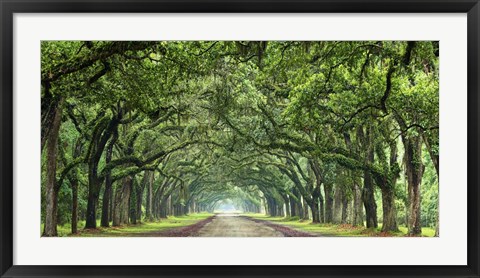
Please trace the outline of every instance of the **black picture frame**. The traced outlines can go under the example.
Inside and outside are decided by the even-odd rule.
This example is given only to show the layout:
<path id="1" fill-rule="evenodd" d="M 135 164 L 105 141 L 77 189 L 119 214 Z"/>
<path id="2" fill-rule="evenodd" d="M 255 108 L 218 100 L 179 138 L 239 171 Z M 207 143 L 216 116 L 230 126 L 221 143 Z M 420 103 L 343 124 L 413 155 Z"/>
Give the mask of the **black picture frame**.
<path id="1" fill-rule="evenodd" d="M 99 1 L 87 0 L 0 0 L 2 33 L 0 48 L 1 52 L 0 135 L 0 277 L 171 277 L 223 277 L 227 276 L 244 277 L 427 277 L 480 277 L 479 264 L 479 238 L 480 200 L 479 187 L 480 175 L 479 166 L 480 150 L 479 146 L 480 132 L 479 49 L 479 23 L 480 5 L 478 0 L 347 0 L 154 0 L 123 0 L 117 1 L 103 0 Z M 393 13 L 467 13 L 468 19 L 468 148 L 468 251 L 468 264 L 464 266 L 374 266 L 240 266 L 37 266 L 13 265 L 13 185 L 13 147 L 15 143 L 13 132 L 13 13 L 142 13 L 146 12 L 215 13 L 257 13 L 261 12 L 270 13 Z"/>

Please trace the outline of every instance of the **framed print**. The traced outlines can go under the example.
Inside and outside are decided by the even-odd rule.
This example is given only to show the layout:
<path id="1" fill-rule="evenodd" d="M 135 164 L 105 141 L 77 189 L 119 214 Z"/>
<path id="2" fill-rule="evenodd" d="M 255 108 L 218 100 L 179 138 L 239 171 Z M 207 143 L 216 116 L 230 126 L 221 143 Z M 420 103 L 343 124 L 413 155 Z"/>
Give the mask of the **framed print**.
<path id="1" fill-rule="evenodd" d="M 425 277 L 479 277 L 478 134 L 479 5 L 477 1 L 283 1 L 57 1 L 2 1 L 1 80 L 1 160 L 0 277 L 196 277 L 225 276 L 260 277 L 347 277 L 366 276 Z"/>

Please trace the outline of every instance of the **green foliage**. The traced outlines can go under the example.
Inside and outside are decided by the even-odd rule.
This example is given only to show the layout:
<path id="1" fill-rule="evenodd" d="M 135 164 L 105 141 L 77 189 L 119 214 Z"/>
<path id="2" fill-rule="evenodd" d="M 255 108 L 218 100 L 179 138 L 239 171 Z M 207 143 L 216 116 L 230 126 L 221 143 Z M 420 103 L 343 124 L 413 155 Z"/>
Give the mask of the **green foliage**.
<path id="1" fill-rule="evenodd" d="M 62 225 L 71 222 L 72 192 L 70 178 L 79 182 L 79 217 L 82 222 L 85 218 L 88 198 L 93 196 L 97 208 L 101 207 L 106 180 L 110 179 L 113 186 L 112 202 L 117 202 L 126 177 L 135 177 L 134 188 L 148 188 L 141 178 L 150 170 L 154 173 L 152 188 L 156 207 L 166 206 L 162 200 L 169 199 L 173 210 L 185 212 L 196 206 L 212 212 L 221 202 L 229 202 L 246 211 L 274 211 L 286 216 L 285 208 L 304 199 L 310 212 L 315 201 L 333 198 L 336 190 L 341 190 L 345 201 L 349 204 L 347 222 L 353 222 L 352 204 L 356 193 L 361 192 L 367 174 L 373 177 L 379 219 L 384 215 L 381 200 L 387 192 L 393 192 L 397 223 L 404 225 L 409 215 L 407 209 L 410 201 L 405 178 L 405 145 L 412 137 L 421 140 L 423 157 L 414 156 L 410 162 L 418 169 L 425 166 L 422 182 L 422 226 L 434 228 L 438 213 L 438 179 L 434 162 L 439 153 L 439 75 L 438 42 L 370 41 L 267 42 L 245 41 L 94 42 L 43 41 L 42 46 L 42 127 L 49 131 L 48 107 L 55 107 L 57 99 L 63 99 L 57 162 L 58 200 L 58 222 Z M 46 155 L 42 152 L 42 220 L 45 215 L 45 196 Z M 136 194 L 145 194 L 145 190 L 129 190 L 129 210 L 137 210 Z M 145 217 L 147 196 L 142 195 L 140 207 Z M 98 208 L 94 213 L 99 218 L 101 214 Z M 294 214 L 289 220 L 303 217 Z M 329 194 L 325 187 L 335 188 Z M 338 229 L 330 226 L 321 229 Z"/>

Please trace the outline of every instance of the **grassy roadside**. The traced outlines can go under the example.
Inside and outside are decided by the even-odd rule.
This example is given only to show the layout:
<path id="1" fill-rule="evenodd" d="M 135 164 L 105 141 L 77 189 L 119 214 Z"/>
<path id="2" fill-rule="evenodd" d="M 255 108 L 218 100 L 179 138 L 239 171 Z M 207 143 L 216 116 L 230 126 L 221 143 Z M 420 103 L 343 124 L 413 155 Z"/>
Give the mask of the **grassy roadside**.
<path id="1" fill-rule="evenodd" d="M 192 225 L 213 215 L 212 213 L 197 213 L 184 216 L 169 216 L 168 218 L 153 222 L 142 222 L 141 224 L 133 225 L 128 225 L 117 227 L 101 228 L 99 222 L 97 223 L 98 229 L 92 230 L 87 230 L 83 229 L 85 222 L 81 221 L 78 226 L 79 233 L 74 235 L 70 233 L 71 229 L 70 225 L 57 226 L 57 229 L 59 237 L 123 237 L 134 236 L 137 234 L 162 231 L 169 229 Z M 43 231 L 43 223 L 41 226 L 41 231 Z"/>
<path id="2" fill-rule="evenodd" d="M 332 236 L 353 237 L 384 236 L 400 237 L 405 236 L 407 232 L 407 227 L 399 227 L 400 231 L 396 233 L 388 233 L 390 234 L 381 233 L 381 223 L 377 229 L 367 229 L 363 227 L 355 227 L 350 225 L 328 224 L 312 224 L 311 221 L 300 221 L 296 218 L 270 217 L 263 214 L 246 213 L 242 215 L 258 219 L 270 221 L 274 223 L 287 226 L 315 234 L 320 234 L 324 236 Z M 432 228 L 422 228 L 422 235 L 425 237 L 433 237 L 436 231 Z"/>

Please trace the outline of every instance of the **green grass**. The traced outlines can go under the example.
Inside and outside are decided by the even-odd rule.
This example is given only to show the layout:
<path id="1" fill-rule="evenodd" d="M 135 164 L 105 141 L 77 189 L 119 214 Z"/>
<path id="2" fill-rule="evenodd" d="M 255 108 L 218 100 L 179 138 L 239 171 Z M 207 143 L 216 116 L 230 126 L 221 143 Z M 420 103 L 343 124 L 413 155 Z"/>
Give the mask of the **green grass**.
<path id="1" fill-rule="evenodd" d="M 214 215 L 210 213 L 197 213 L 184 216 L 169 216 L 168 218 L 153 222 L 142 222 L 141 224 L 131 225 L 126 225 L 118 227 L 112 227 L 106 228 L 100 227 L 99 221 L 97 221 L 97 229 L 91 230 L 84 230 L 85 221 L 79 221 L 78 229 L 79 233 L 74 235 L 71 234 L 71 226 L 68 224 L 61 226 L 57 226 L 58 236 L 61 237 L 67 236 L 78 237 L 123 237 L 134 236 L 139 234 L 156 232 L 174 228 L 186 226 L 194 224 L 199 221 Z M 43 231 L 43 223 L 41 226 L 41 231 Z"/>
<path id="2" fill-rule="evenodd" d="M 59 237 L 63 237 L 68 236 L 71 234 L 71 224 L 69 223 L 62 225 L 57 225 L 57 232 Z M 85 227 L 85 221 L 78 221 L 77 226 L 77 230 L 80 231 Z M 44 223 L 41 223 L 41 228 L 40 232 L 42 235 L 44 227 Z M 97 220 L 97 226 L 100 226 L 100 220 Z"/>
<path id="3" fill-rule="evenodd" d="M 267 220 L 279 224 L 291 227 L 300 230 L 316 234 L 320 234 L 326 236 L 334 236 L 357 237 L 380 236 L 386 236 L 399 237 L 407 235 L 407 227 L 399 227 L 399 232 L 386 235 L 381 232 L 381 223 L 377 229 L 367 229 L 363 227 L 356 227 L 349 225 L 327 224 L 312 224 L 310 220 L 302 221 L 295 217 L 288 218 L 282 217 L 270 217 L 263 214 L 257 214 L 249 213 L 243 215 L 258 219 Z M 435 233 L 435 229 L 429 228 L 422 228 L 422 236 L 429 237 L 433 237 Z"/>
<path id="4" fill-rule="evenodd" d="M 434 237 L 435 235 L 435 228 L 426 227 L 422 227 L 422 236 L 427 237 Z M 404 226 L 400 226 L 399 228 L 402 234 L 405 235 L 407 234 L 408 230 L 408 228 Z"/>

